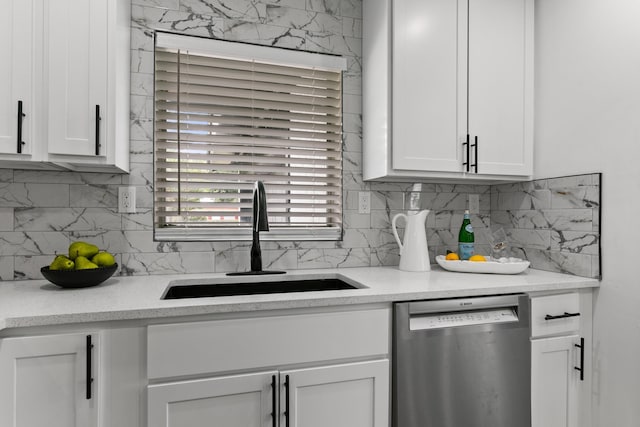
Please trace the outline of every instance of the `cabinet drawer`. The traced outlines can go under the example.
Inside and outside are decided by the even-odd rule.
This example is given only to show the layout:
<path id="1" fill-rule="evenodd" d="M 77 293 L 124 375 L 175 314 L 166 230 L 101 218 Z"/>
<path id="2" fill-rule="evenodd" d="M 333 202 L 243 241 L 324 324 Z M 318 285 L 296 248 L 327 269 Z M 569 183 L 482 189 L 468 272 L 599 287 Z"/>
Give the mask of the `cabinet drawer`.
<path id="1" fill-rule="evenodd" d="M 267 367 L 276 367 L 285 365 L 389 354 L 389 330 L 390 318 L 389 309 L 372 309 L 355 311 L 260 317 L 149 326 L 147 342 L 148 348 L 148 378 L 153 379 Z"/>
<path id="2" fill-rule="evenodd" d="M 570 333 L 579 330 L 581 318 L 580 307 L 580 298 L 578 293 L 566 293 L 568 294 L 551 295 L 531 298 L 531 333 L 532 337 Z"/>

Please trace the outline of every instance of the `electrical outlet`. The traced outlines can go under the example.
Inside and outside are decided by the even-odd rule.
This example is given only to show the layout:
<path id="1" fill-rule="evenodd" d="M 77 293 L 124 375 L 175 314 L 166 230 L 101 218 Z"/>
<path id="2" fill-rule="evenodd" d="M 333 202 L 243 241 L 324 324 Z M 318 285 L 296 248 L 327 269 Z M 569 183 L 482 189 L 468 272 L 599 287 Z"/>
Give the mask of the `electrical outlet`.
<path id="1" fill-rule="evenodd" d="M 479 195 L 477 194 L 469 194 L 468 197 L 468 205 L 470 214 L 479 214 L 480 207 L 479 206 Z"/>
<path id="2" fill-rule="evenodd" d="M 118 187 L 118 213 L 136 213 L 136 187 Z"/>
<path id="3" fill-rule="evenodd" d="M 358 193 L 358 213 L 361 214 L 369 214 L 371 211 L 371 199 L 370 192 L 368 191 L 363 191 Z"/>

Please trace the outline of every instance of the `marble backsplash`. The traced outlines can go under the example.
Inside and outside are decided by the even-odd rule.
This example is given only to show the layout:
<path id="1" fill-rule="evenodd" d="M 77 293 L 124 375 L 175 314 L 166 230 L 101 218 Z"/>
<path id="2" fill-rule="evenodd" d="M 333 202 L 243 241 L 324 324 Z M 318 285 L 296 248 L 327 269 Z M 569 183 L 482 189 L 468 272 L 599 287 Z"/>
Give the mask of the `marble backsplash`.
<path id="1" fill-rule="evenodd" d="M 262 242 L 264 268 L 289 269 L 398 265 L 398 247 L 391 231 L 391 218 L 397 213 L 406 210 L 411 184 L 369 183 L 362 180 L 362 136 L 361 56 L 362 0 L 236 0 L 229 2 L 214 0 L 133 0 L 131 32 L 131 173 L 127 175 L 46 171 L 0 170 L 0 280 L 41 279 L 40 267 L 49 264 L 55 253 L 64 253 L 72 240 L 87 240 L 116 255 L 121 275 L 224 272 L 249 269 L 249 242 L 154 242 L 152 228 L 153 136 L 153 33 L 158 30 L 342 55 L 347 58 L 348 68 L 344 76 L 344 152 L 343 157 L 344 239 L 337 242 Z M 591 276 L 596 273 L 598 237 L 596 216 L 592 211 L 590 236 L 597 241 L 579 240 L 587 228 L 567 229 L 557 227 L 573 221 L 573 215 L 587 215 L 585 208 L 569 195 L 564 208 L 555 208 L 563 197 L 553 189 L 593 187 L 548 180 L 530 183 L 498 186 L 434 184 L 423 184 L 421 199 L 422 208 L 431 210 L 427 220 L 427 235 L 431 257 L 456 248 L 457 235 L 469 194 L 480 195 L 480 213 L 472 218 L 478 250 L 487 253 L 489 246 L 485 231 L 497 223 L 507 229 L 518 254 L 531 259 L 535 267 Z M 136 214 L 117 213 L 117 195 L 119 186 L 136 186 Z M 357 208 L 359 191 L 371 191 L 371 214 L 359 214 Z M 538 214 L 548 222 L 539 223 Z M 577 218 L 580 227 L 587 226 Z"/>
<path id="2" fill-rule="evenodd" d="M 115 254 L 120 267 L 119 275 L 167 274 L 176 272 L 197 273 L 238 271 L 248 269 L 250 242 L 153 242 L 151 209 L 152 203 L 150 183 L 136 185 L 138 214 L 122 214 L 117 212 L 117 187 L 137 183 L 135 172 L 127 176 L 121 175 L 44 171 L 0 170 L 0 279 L 9 280 L 41 278 L 39 269 L 50 262 L 56 252 L 64 253 L 73 240 L 87 240 Z M 289 269 L 397 265 L 399 261 L 398 247 L 391 230 L 391 219 L 397 213 L 406 211 L 411 184 L 385 183 L 363 183 L 359 187 L 345 179 L 345 185 L 351 185 L 345 192 L 344 236 L 342 241 L 310 242 L 290 241 L 262 242 L 263 262 L 268 269 Z M 472 219 L 477 230 L 489 226 L 491 187 L 474 185 L 423 184 L 420 207 L 431 210 L 426 222 L 431 257 L 456 247 L 457 235 L 469 194 L 479 194 L 481 213 Z M 358 191 L 371 191 L 371 214 L 359 214 L 357 210 Z M 480 232 L 477 240 L 480 248 L 485 243 Z"/>
<path id="3" fill-rule="evenodd" d="M 491 211 L 490 222 L 492 230 L 501 227 L 505 230 L 513 255 L 530 261 L 532 268 L 573 274 L 581 276 L 597 278 L 601 277 L 600 249 L 601 173 L 538 180 L 522 183 L 497 185 L 491 186 Z"/>
<path id="4" fill-rule="evenodd" d="M 244 270 L 249 266 L 249 242 L 153 242 L 152 234 L 150 194 L 138 194 L 139 214 L 117 214 L 117 187 L 131 184 L 132 176 L 12 170 L 0 170 L 0 279 L 5 280 L 40 278 L 39 268 L 49 263 L 56 252 L 64 252 L 71 241 L 81 239 L 90 241 L 115 254 L 123 275 L 167 274 L 178 272 L 222 272 Z M 430 210 L 426 223 L 431 258 L 457 248 L 457 235 L 469 194 L 480 195 L 480 213 L 472 216 L 478 253 L 490 254 L 489 232 L 501 228 L 507 233 L 510 255 L 530 260 L 533 268 L 592 277 L 600 277 L 599 256 L 600 174 L 586 175 L 489 186 L 475 185 L 423 184 L 420 208 Z M 395 214 L 406 211 L 411 184 L 385 183 L 368 183 L 361 188 L 346 191 L 344 240 L 337 242 L 262 242 L 264 263 L 270 269 L 290 269 L 398 265 L 398 247 L 391 231 L 391 220 Z M 358 214 L 357 209 L 358 191 L 372 191 L 371 214 Z M 136 186 L 144 190 L 149 186 Z"/>

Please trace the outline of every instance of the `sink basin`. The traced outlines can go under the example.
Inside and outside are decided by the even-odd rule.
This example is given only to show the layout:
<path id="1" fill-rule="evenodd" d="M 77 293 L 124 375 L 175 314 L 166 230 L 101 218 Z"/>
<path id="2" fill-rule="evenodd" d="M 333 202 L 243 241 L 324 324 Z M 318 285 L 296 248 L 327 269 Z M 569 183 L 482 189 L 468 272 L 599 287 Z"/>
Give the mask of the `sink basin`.
<path id="1" fill-rule="evenodd" d="M 340 290 L 353 289 L 358 289 L 358 287 L 350 284 L 338 278 L 315 278 L 313 279 L 302 279 L 260 282 L 231 282 L 223 281 L 212 283 L 211 282 L 187 283 L 187 281 L 179 282 L 171 282 L 162 299 L 176 299 L 232 296 L 262 294 Z"/>

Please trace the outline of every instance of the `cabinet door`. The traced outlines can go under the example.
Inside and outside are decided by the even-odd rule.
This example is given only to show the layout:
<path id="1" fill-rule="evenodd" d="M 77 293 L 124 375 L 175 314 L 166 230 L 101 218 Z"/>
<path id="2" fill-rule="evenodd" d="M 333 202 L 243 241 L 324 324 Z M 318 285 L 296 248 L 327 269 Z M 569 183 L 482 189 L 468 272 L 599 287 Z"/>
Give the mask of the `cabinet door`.
<path id="1" fill-rule="evenodd" d="M 105 138 L 107 106 L 107 69 L 107 48 L 108 0 L 57 0 L 46 3 L 45 10 L 46 27 L 45 50 L 48 96 L 48 118 L 49 154 L 60 154 L 96 156 L 97 138 Z M 98 148 L 100 156 L 104 156 L 104 145 Z M 96 109 L 100 108 L 99 119 Z"/>
<path id="2" fill-rule="evenodd" d="M 392 69 L 392 168 L 402 170 L 453 172 L 462 172 L 461 145 L 463 136 L 466 132 L 466 121 L 457 115 L 466 111 L 466 70 L 458 72 L 458 63 L 465 60 L 466 50 L 466 14 L 456 1 L 444 0 L 405 0 L 393 2 Z"/>
<path id="3" fill-rule="evenodd" d="M 281 395 L 281 417 L 280 425 L 287 425 L 293 427 L 388 427 L 389 387 L 389 365 L 388 360 L 375 361 L 287 371 L 280 373 Z M 286 424 L 286 417 L 290 419 Z"/>
<path id="4" fill-rule="evenodd" d="M 578 427 L 578 410 L 579 372 L 573 368 L 579 364 L 576 345 L 580 343 L 578 335 L 532 340 L 532 427 Z"/>
<path id="5" fill-rule="evenodd" d="M 97 427 L 98 371 L 98 335 L 92 334 L 93 349 L 87 348 L 87 334 L 69 334 L 19 338 L 7 338 L 0 340 L 0 425 L 16 427 Z M 87 351 L 91 351 L 92 363 L 88 365 Z M 94 382 L 87 379 L 87 365 Z M 87 397 L 87 386 L 91 387 L 91 398 Z"/>
<path id="6" fill-rule="evenodd" d="M 35 108 L 34 91 L 35 80 L 34 75 L 36 66 L 40 64 L 38 54 L 42 54 L 39 42 L 42 36 L 42 25 L 40 9 L 37 5 L 42 2 L 37 0 L 0 0 L 0 58 L 4 58 L 0 62 L 0 153 L 5 154 L 28 154 L 33 153 L 33 128 Z M 23 145 L 18 150 L 18 105 L 20 101 L 23 114 L 21 129 Z"/>
<path id="7" fill-rule="evenodd" d="M 468 107 L 468 130 L 472 141 L 478 137 L 477 155 L 478 173 L 483 174 L 514 175 L 532 175 L 533 141 L 533 22 L 534 15 L 533 0 L 478 0 L 469 2 Z M 472 149 L 471 155 L 472 163 L 477 160 Z"/>
<path id="8" fill-rule="evenodd" d="M 236 427 L 269 427 L 273 425 L 273 415 L 275 404 L 276 371 L 251 374 L 185 381 L 152 385 L 148 386 L 148 427 L 204 427 L 213 426 Z"/>

